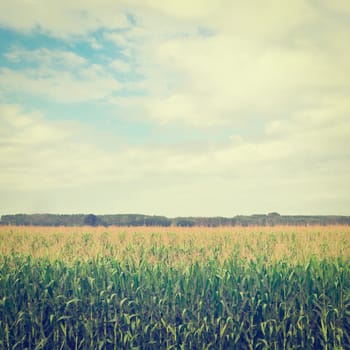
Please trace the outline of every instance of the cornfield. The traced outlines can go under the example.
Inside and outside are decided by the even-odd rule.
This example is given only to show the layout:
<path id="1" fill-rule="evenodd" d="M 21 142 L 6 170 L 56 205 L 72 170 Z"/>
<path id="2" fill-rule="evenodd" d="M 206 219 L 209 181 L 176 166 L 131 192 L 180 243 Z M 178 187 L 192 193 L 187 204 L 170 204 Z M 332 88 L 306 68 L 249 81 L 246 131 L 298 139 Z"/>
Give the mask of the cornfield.
<path id="1" fill-rule="evenodd" d="M 224 228 L 209 229 L 149 228 L 82 228 L 32 228 L 2 227 L 0 233 L 0 349 L 267 349 L 350 349 L 350 227 L 322 227 Z"/>

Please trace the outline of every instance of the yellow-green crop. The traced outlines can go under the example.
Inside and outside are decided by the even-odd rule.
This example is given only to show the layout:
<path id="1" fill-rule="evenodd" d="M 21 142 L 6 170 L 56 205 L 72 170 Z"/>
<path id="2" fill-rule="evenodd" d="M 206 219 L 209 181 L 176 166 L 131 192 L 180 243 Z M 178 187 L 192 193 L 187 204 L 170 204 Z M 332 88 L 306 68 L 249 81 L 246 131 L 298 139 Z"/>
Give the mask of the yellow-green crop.
<path id="1" fill-rule="evenodd" d="M 348 349 L 350 345 L 350 284 L 349 227 L 318 228 L 282 228 L 226 229 L 206 230 L 199 228 L 189 230 L 133 229 L 71 229 L 51 231 L 44 228 L 2 228 L 0 239 L 0 349 L 15 349 Z"/>

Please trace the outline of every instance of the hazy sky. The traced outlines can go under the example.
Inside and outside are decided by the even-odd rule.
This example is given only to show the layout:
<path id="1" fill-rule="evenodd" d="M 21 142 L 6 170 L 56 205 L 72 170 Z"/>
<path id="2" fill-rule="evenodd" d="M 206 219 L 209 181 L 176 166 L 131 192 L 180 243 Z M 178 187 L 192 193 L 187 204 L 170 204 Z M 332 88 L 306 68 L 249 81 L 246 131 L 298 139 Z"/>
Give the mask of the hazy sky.
<path id="1" fill-rule="evenodd" d="M 350 2 L 346 0 L 269 0 L 265 1 L 199 0 L 6 0 L 0 2 L 0 214 L 44 212 L 55 213 L 140 213 L 172 216 L 185 215 L 218 215 L 229 216 L 277 211 L 283 214 L 350 214 Z"/>

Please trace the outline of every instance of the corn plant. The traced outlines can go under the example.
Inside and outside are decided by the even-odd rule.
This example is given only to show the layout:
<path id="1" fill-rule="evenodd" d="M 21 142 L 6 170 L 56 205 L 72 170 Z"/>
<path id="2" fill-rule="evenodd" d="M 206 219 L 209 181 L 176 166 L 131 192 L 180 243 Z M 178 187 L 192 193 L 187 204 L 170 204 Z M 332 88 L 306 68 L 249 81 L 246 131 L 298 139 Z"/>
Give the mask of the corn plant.
<path id="1" fill-rule="evenodd" d="M 134 258 L 119 260 L 112 257 L 101 256 L 82 261 L 77 259 L 73 262 L 13 254 L 3 257 L 0 261 L 0 349 L 227 349 L 348 349 L 350 345 L 350 260 L 344 258 L 310 259 L 306 262 L 292 263 L 288 260 L 266 261 L 265 256 L 255 259 L 230 258 L 221 263 L 214 259 L 202 263 L 197 261 L 189 265 L 170 265 L 163 247 L 154 244 L 154 254 L 161 256 L 156 263 Z"/>

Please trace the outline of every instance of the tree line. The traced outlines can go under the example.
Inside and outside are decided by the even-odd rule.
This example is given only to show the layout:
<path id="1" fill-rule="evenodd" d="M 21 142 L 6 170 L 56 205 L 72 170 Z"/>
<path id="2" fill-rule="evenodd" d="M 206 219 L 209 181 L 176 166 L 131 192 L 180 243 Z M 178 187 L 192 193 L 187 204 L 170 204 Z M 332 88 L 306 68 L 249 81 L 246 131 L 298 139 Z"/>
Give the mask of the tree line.
<path id="1" fill-rule="evenodd" d="M 275 212 L 267 214 L 239 215 L 231 217 L 184 217 L 168 218 L 164 216 L 147 215 L 139 214 L 119 214 L 105 215 L 83 214 L 67 214 L 63 215 L 57 214 L 23 214 L 5 215 L 1 216 L 0 225 L 37 226 L 130 226 L 181 226 L 185 227 L 198 226 L 214 227 L 223 226 L 264 226 L 287 225 L 297 225 L 301 226 L 312 225 L 350 225 L 350 216 L 329 216 L 284 215 Z"/>

